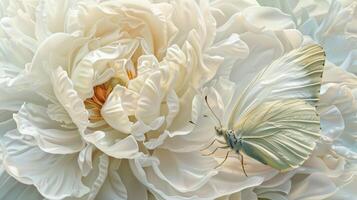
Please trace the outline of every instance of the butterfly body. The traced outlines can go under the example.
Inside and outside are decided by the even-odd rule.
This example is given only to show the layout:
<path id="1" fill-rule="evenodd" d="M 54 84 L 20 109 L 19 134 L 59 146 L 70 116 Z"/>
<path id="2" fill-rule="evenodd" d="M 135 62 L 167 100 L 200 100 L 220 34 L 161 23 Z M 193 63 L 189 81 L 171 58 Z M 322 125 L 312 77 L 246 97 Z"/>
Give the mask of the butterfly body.
<path id="1" fill-rule="evenodd" d="M 217 135 L 222 136 L 223 136 L 228 146 L 236 152 L 239 153 L 242 148 L 242 146 L 243 140 L 235 133 L 237 132 L 231 129 L 226 129 L 218 127 L 215 127 Z"/>

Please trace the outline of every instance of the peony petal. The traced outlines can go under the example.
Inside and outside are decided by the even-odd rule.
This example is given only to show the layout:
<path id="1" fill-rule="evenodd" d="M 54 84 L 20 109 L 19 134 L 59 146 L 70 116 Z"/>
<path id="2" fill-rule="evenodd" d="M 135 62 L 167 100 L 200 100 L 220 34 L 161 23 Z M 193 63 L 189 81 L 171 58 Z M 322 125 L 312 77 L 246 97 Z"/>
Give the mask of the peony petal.
<path id="1" fill-rule="evenodd" d="M 43 198 L 38 192 L 34 186 L 30 185 L 26 185 L 19 182 L 15 179 L 8 175 L 6 171 L 4 171 L 1 167 L 0 172 L 0 199 L 7 200 L 20 200 L 24 199 L 29 200 L 38 200 Z"/>
<path id="2" fill-rule="evenodd" d="M 193 98 L 192 105 L 188 103 L 186 98 L 182 99 L 183 104 L 177 117 L 175 120 L 178 124 L 174 123 L 169 129 L 168 135 L 171 137 L 166 138 L 161 148 L 169 149 L 170 151 L 177 152 L 186 152 L 195 151 L 201 149 L 208 144 L 214 138 L 215 134 L 214 126 L 217 122 L 212 120 L 210 117 L 204 117 L 203 115 L 207 114 L 211 114 L 205 104 L 201 96 L 198 95 Z M 188 122 L 191 120 L 198 125 L 194 125 Z M 191 112 L 187 111 L 191 110 Z"/>
<path id="3" fill-rule="evenodd" d="M 257 187 L 255 190 L 255 191 L 259 198 L 265 199 L 284 200 L 288 200 L 288 195 L 290 191 L 291 187 L 291 181 L 289 180 L 287 181 L 274 187 Z"/>
<path id="4" fill-rule="evenodd" d="M 108 176 L 105 181 L 102 188 L 100 190 L 98 194 L 97 199 L 128 199 L 127 191 L 125 186 L 122 181 L 118 171 L 120 166 L 121 162 L 120 160 L 113 160 L 110 164 L 108 172 Z"/>
<path id="5" fill-rule="evenodd" d="M 258 1 L 244 0 L 240 0 L 238 4 L 236 0 L 217 0 L 211 3 L 212 10 L 214 8 L 215 12 L 216 11 L 214 15 L 216 20 L 217 20 L 218 25 L 220 26 L 225 22 L 233 15 L 240 12 L 249 7 L 259 5 Z"/>
<path id="6" fill-rule="evenodd" d="M 36 94 L 37 90 L 36 85 L 33 80 L 24 73 L 20 72 L 16 69 L 10 69 L 10 66 L 0 66 L 0 93 L 2 94 L 0 97 L 0 110 L 15 111 L 19 110 L 24 102 L 34 103 L 39 104 L 45 104 L 47 103 L 40 95 Z"/>
<path id="7" fill-rule="evenodd" d="M 91 144 L 87 144 L 86 147 L 81 150 L 78 157 L 78 163 L 79 167 L 81 170 L 83 176 L 87 176 L 90 172 L 93 167 L 92 156 L 93 158 L 93 151 L 95 150 L 95 146 Z"/>
<path id="8" fill-rule="evenodd" d="M 130 168 L 128 160 L 123 160 L 120 165 L 119 172 L 121 179 L 126 188 L 128 197 L 128 200 L 132 200 L 141 199 L 146 200 L 148 192 L 146 187 L 137 179 Z"/>
<path id="9" fill-rule="evenodd" d="M 4 161 L 3 159 L 4 166 L 8 173 L 21 182 L 35 185 L 36 187 L 43 196 L 50 199 L 60 199 L 71 196 L 74 197 L 81 197 L 90 191 L 81 181 L 81 173 L 76 161 L 76 154 L 60 155 L 46 153 L 42 151 L 37 147 L 31 143 L 31 140 L 29 140 L 20 135 L 17 131 L 12 131 L 7 133 L 2 142 L 4 149 Z"/>
<path id="10" fill-rule="evenodd" d="M 66 24 L 66 19 L 69 14 L 68 13 L 69 9 L 73 8 L 73 3 L 69 0 L 66 0 L 62 1 L 40 1 L 37 6 L 36 9 L 36 14 L 35 31 L 36 37 L 39 41 L 43 41 L 44 40 L 52 34 L 58 32 L 67 32 L 63 29 L 65 28 L 64 24 Z"/>
<path id="11" fill-rule="evenodd" d="M 153 166 L 153 172 L 161 179 L 169 184 L 173 187 L 180 192 L 188 192 L 197 190 L 199 188 L 209 180 L 209 178 L 217 174 L 217 172 L 211 170 L 216 164 L 215 160 L 211 158 L 201 156 L 200 153 L 173 153 L 169 151 L 165 150 L 158 149 L 154 152 L 153 156 L 157 157 L 160 161 L 160 165 L 156 166 Z M 180 176 L 175 176 L 176 173 L 180 174 Z"/>
<path id="12" fill-rule="evenodd" d="M 169 127 L 173 121 L 179 111 L 180 107 L 179 103 L 179 99 L 176 93 L 172 90 L 168 93 L 166 101 L 168 109 L 168 113 L 166 117 L 166 126 Z"/>
<path id="13" fill-rule="evenodd" d="M 13 40 L 25 47 L 29 50 L 33 52 L 35 52 L 38 44 L 36 40 L 33 38 L 27 35 L 23 32 L 17 28 L 17 24 L 15 24 L 16 22 L 10 18 L 5 18 L 2 18 L 0 24 L 1 29 Z"/>
<path id="14" fill-rule="evenodd" d="M 212 25 L 215 26 L 215 22 L 210 18 L 212 18 L 209 11 L 202 12 L 201 9 L 206 9 L 205 7 L 201 8 L 197 3 L 187 0 L 182 1 L 174 2 L 172 14 L 171 12 L 173 22 L 175 26 L 177 33 L 174 34 L 170 44 L 176 44 L 180 47 L 184 43 L 190 33 L 191 30 L 197 30 L 199 35 L 202 35 L 201 39 L 202 47 L 206 40 L 209 42 L 211 38 L 214 31 L 208 31 L 213 28 Z"/>
<path id="15" fill-rule="evenodd" d="M 0 69 L 2 72 L 1 76 L 5 76 L 8 75 L 4 72 L 7 70 L 10 72 L 17 72 L 16 74 L 20 72 L 20 70 L 24 69 L 26 65 L 26 63 L 31 62 L 31 60 L 33 56 L 33 52 L 32 52 L 25 47 L 13 40 L 5 38 L 2 37 L 0 41 L 0 56 L 2 65 Z M 11 74 L 13 78 L 13 76 L 15 74 Z"/>
<path id="16" fill-rule="evenodd" d="M 130 107 L 130 106 L 126 105 L 133 102 L 128 102 L 127 99 L 123 99 L 124 94 L 126 90 L 126 89 L 121 86 L 116 86 L 111 93 L 103 106 L 101 110 L 101 114 L 104 119 L 110 126 L 123 133 L 129 134 L 131 131 L 131 127 L 133 123 L 128 118 L 130 114 L 126 112 L 125 107 L 123 106 Z M 124 100 L 128 103 L 125 105 L 122 105 Z"/>
<path id="17" fill-rule="evenodd" d="M 126 158 L 132 158 L 138 155 L 138 145 L 134 137 L 130 135 L 122 139 L 117 138 L 115 141 L 112 137 L 108 136 L 113 134 L 109 133 L 106 133 L 102 131 L 96 131 L 96 132 L 89 134 L 88 134 L 84 136 L 86 140 L 86 141 L 90 142 L 96 146 L 99 149 L 108 155 L 119 159 Z"/>
<path id="18" fill-rule="evenodd" d="M 178 96 L 180 96 L 187 90 L 189 79 L 188 73 L 191 71 L 192 66 L 188 65 L 187 63 L 188 61 L 185 54 L 181 48 L 176 45 L 175 45 L 168 47 L 164 60 L 161 64 L 166 66 L 164 67 L 169 69 L 173 75 L 174 73 L 176 82 L 181 84 L 175 84 L 175 92 L 176 92 Z"/>
<path id="19" fill-rule="evenodd" d="M 324 199 L 330 196 L 335 192 L 337 188 L 336 187 L 328 177 L 323 174 L 319 173 L 314 173 L 303 179 L 298 179 L 293 183 L 291 191 L 289 194 L 288 200 L 289 199 L 293 200 Z"/>
<path id="20" fill-rule="evenodd" d="M 160 135 L 156 138 L 151 138 L 146 141 L 143 142 L 144 145 L 147 149 L 152 150 L 156 149 L 157 148 L 163 144 L 165 140 L 169 137 L 169 132 L 167 131 L 162 132 L 164 133 L 160 133 Z"/>
<path id="21" fill-rule="evenodd" d="M 198 188 L 197 188 L 192 192 L 181 193 L 175 189 L 176 187 L 172 188 L 167 182 L 162 180 L 163 174 L 158 171 L 159 162 L 156 158 L 141 156 L 129 163 L 135 175 L 142 183 L 148 187 L 155 197 L 163 199 L 175 199 L 196 200 L 213 199 L 236 192 L 238 192 L 244 189 L 258 185 L 262 183 L 263 179 L 255 176 L 247 179 L 240 175 L 239 176 L 229 173 L 222 173 L 212 177 L 207 180 L 202 180 L 202 183 L 196 182 L 193 183 L 196 187 L 205 182 L 207 183 Z M 195 163 L 199 165 L 193 170 L 194 175 L 188 179 L 198 178 L 199 171 L 204 172 L 207 167 L 206 165 L 201 165 L 205 159 L 195 159 Z M 171 171 L 172 174 L 167 174 L 169 179 L 179 181 L 180 177 L 176 175 L 176 171 Z M 177 190 L 192 190 L 192 188 L 181 187 Z M 192 183 L 186 182 L 181 182 L 188 185 L 192 185 Z M 149 168 L 149 166 L 153 166 L 154 170 Z M 174 159 L 180 158 L 175 155 Z M 207 176 L 203 176 L 202 178 L 207 178 Z M 191 171 L 187 171 L 188 174 Z"/>
<path id="22" fill-rule="evenodd" d="M 354 141 L 338 141 L 334 144 L 332 145 L 332 149 L 338 154 L 348 159 L 355 160 L 357 160 L 357 151 L 355 148 L 357 143 L 355 139 Z"/>
<path id="23" fill-rule="evenodd" d="M 53 90 L 58 100 L 68 113 L 69 115 L 77 126 L 79 128 L 80 132 L 84 131 L 84 130 L 89 122 L 88 117 L 88 112 L 85 108 L 85 106 L 83 102 L 78 95 L 78 93 L 73 89 L 73 85 L 66 72 L 60 67 L 53 71 L 51 75 L 51 79 L 53 86 Z"/>
<path id="24" fill-rule="evenodd" d="M 142 121 L 147 124 L 149 124 L 154 120 L 159 117 L 160 117 L 160 114 L 161 102 L 164 96 L 163 92 L 161 88 L 161 73 L 158 72 L 153 74 L 145 81 L 145 84 L 141 91 L 140 98 L 139 98 L 136 112 L 136 116 L 138 120 Z"/>
<path id="25" fill-rule="evenodd" d="M 357 65 L 356 61 L 357 57 L 357 51 L 355 50 L 353 50 L 349 52 L 348 55 L 344 61 L 341 65 L 340 67 L 345 70 L 355 74 L 357 74 Z"/>
<path id="26" fill-rule="evenodd" d="M 270 188 L 279 187 L 283 185 L 288 182 L 290 182 L 290 180 L 297 172 L 296 170 L 292 170 L 284 173 L 280 173 L 275 176 L 272 178 L 266 181 L 258 187 L 263 188 Z"/>
<path id="27" fill-rule="evenodd" d="M 345 200 L 350 198 L 355 195 L 357 184 L 357 178 L 354 178 L 352 182 L 347 185 L 340 188 L 339 189 L 335 194 L 327 199 L 328 200 Z"/>
<path id="28" fill-rule="evenodd" d="M 323 76 L 323 82 L 324 84 L 335 83 L 335 84 L 338 83 L 342 85 L 345 85 L 352 88 L 357 87 L 357 79 L 356 75 L 353 74 L 345 71 L 342 69 L 329 62 L 327 62 Z"/>
<path id="29" fill-rule="evenodd" d="M 221 65 L 216 75 L 217 77 L 220 76 L 228 77 L 232 67 L 237 60 L 241 60 L 246 58 L 249 54 L 249 49 L 245 42 L 240 39 L 239 35 L 235 34 L 232 34 L 231 36 L 221 41 L 220 41 L 215 44 L 208 50 L 209 54 L 214 55 L 219 55 L 223 57 L 224 57 L 224 61 Z"/>
<path id="30" fill-rule="evenodd" d="M 207 82 L 213 78 L 217 71 L 220 65 L 223 63 L 224 59 L 223 57 L 216 55 L 212 56 L 208 54 L 202 54 L 202 48 L 200 45 L 200 37 L 196 31 L 192 30 L 189 35 L 187 41 L 184 46 L 182 50 L 186 53 L 186 57 L 188 61 L 187 65 L 192 66 L 192 70 L 190 76 L 190 82 L 194 88 L 198 88 L 203 86 Z"/>
<path id="31" fill-rule="evenodd" d="M 0 139 L 1 139 L 3 135 L 7 132 L 11 130 L 16 129 L 16 124 L 14 120 L 13 119 L 13 112 L 0 110 Z"/>
<path id="32" fill-rule="evenodd" d="M 56 102 L 52 104 L 49 104 L 47 107 L 47 113 L 49 118 L 60 123 L 64 123 L 67 125 L 73 123 L 71 118 L 67 112 L 60 103 Z"/>
<path id="33" fill-rule="evenodd" d="M 217 29 L 217 32 L 216 41 L 221 41 L 227 38 L 231 35 L 235 33 L 240 35 L 243 33 L 247 32 L 251 32 L 256 33 L 262 31 L 262 28 L 257 27 L 250 23 L 248 21 L 241 13 L 234 13 L 226 22 Z"/>
<path id="34" fill-rule="evenodd" d="M 97 197 L 97 199 L 123 199 L 134 200 L 138 199 L 147 200 L 147 191 L 145 187 L 139 182 L 133 174 L 126 160 L 119 161 L 114 159 L 111 163 L 109 170 L 109 175 L 104 184 Z"/>
<path id="35" fill-rule="evenodd" d="M 345 126 L 343 118 L 341 113 L 338 109 L 338 108 L 334 106 L 330 106 L 320 111 L 321 121 L 321 126 L 324 139 L 328 141 L 332 141 L 340 136 L 343 132 L 345 128 Z"/>
<path id="36" fill-rule="evenodd" d="M 247 200 L 245 199 L 254 200 L 261 200 L 259 199 L 258 199 L 257 194 L 252 190 L 255 188 L 248 188 L 240 192 L 234 193 L 234 194 L 229 196 L 229 200 Z"/>
<path id="37" fill-rule="evenodd" d="M 22 134 L 34 137 L 40 149 L 48 153 L 61 154 L 65 154 L 74 153 L 80 151 L 84 147 L 84 143 L 81 138 L 80 133 L 75 129 L 69 129 L 63 128 L 56 122 L 49 119 L 45 107 L 40 106 L 33 104 L 24 104 L 18 113 L 14 115 L 14 119 L 17 125 L 18 131 Z"/>
<path id="38" fill-rule="evenodd" d="M 166 117 L 162 116 L 157 118 L 150 124 L 148 125 L 140 121 L 135 122 L 132 127 L 132 131 L 131 134 L 139 141 L 144 141 L 145 139 L 145 133 L 146 133 L 152 130 L 158 130 L 165 122 L 165 118 Z"/>
<path id="39" fill-rule="evenodd" d="M 180 98 L 180 106 L 179 104 L 180 109 L 175 118 L 175 123 L 172 124 L 168 129 L 172 135 L 174 137 L 173 132 L 177 131 L 178 132 L 174 135 L 184 135 L 190 133 L 193 129 L 194 128 L 193 124 L 189 123 L 190 120 L 194 121 L 194 122 L 198 120 L 201 113 L 201 109 L 203 105 L 200 105 L 198 101 L 194 102 L 192 101 L 195 95 L 196 95 L 196 91 L 192 88 L 188 88 L 185 92 Z"/>
<path id="40" fill-rule="evenodd" d="M 275 30 L 294 29 L 295 29 L 295 24 L 293 20 L 292 21 L 292 17 L 284 13 L 281 10 L 274 8 L 257 6 L 253 6 L 243 10 L 242 14 L 248 21 L 250 23 L 257 27 L 263 27 L 267 29 Z"/>
<path id="41" fill-rule="evenodd" d="M 90 192 L 80 199 L 81 200 L 92 200 L 97 199 L 97 195 L 99 192 L 108 176 L 109 161 L 109 157 L 107 155 L 100 153 L 96 153 L 93 157 L 93 168 L 88 175 L 83 178 L 83 183 L 89 188 Z"/>
<path id="42" fill-rule="evenodd" d="M 219 94 L 212 99 L 216 98 L 218 100 L 219 98 L 222 102 L 224 106 L 224 110 L 227 110 L 230 102 L 232 101 L 233 94 L 236 87 L 236 84 L 232 82 L 227 79 L 223 78 L 219 78 L 215 83 L 214 81 L 214 88 L 218 93 Z"/>
<path id="43" fill-rule="evenodd" d="M 38 6 L 37 7 L 36 13 L 35 32 L 36 37 L 39 41 L 43 41 L 44 40 L 51 35 L 51 33 L 47 25 L 48 22 L 46 21 L 48 20 L 46 10 L 47 12 L 46 8 L 47 4 L 46 1 L 40 1 Z"/>
<path id="44" fill-rule="evenodd" d="M 58 67 L 61 66 L 70 74 L 70 66 L 69 61 L 73 55 L 73 52 L 83 45 L 88 41 L 88 38 L 79 37 L 76 32 L 72 34 L 64 33 L 54 33 L 45 40 L 41 44 L 37 50 L 32 60 L 32 64 L 30 68 L 29 67 L 30 74 L 34 76 L 33 79 L 41 82 L 48 85 L 48 81 L 50 81 L 51 74 L 53 70 L 58 70 Z M 50 76 L 44 76 L 44 73 L 50 75 Z"/>
<path id="45" fill-rule="evenodd" d="M 159 69 L 159 63 L 156 57 L 152 55 L 143 55 L 138 58 L 137 71 L 138 76 L 134 79 L 130 80 L 128 83 L 128 89 L 129 89 L 136 92 L 136 93 L 140 93 L 140 92 L 142 88 L 145 84 L 145 82 L 148 78 L 151 75 Z"/>

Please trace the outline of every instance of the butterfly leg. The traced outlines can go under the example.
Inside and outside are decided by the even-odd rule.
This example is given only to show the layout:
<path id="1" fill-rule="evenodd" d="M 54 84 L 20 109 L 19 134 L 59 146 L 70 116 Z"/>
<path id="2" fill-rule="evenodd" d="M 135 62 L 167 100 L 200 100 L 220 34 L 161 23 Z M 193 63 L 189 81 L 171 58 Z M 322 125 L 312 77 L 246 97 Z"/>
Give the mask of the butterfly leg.
<path id="1" fill-rule="evenodd" d="M 217 147 L 211 152 L 207 154 L 203 154 L 204 156 L 208 156 L 212 155 L 219 149 L 225 149 L 230 147 L 228 146 L 225 146 L 221 147 Z"/>
<path id="2" fill-rule="evenodd" d="M 215 142 L 217 142 L 221 144 L 226 144 L 226 143 L 221 141 L 217 139 L 214 139 L 208 146 L 200 150 L 201 151 L 205 150 L 212 146 Z"/>
<path id="3" fill-rule="evenodd" d="M 200 150 L 201 151 L 205 150 L 212 146 L 216 140 L 215 138 L 208 146 Z"/>
<path id="4" fill-rule="evenodd" d="M 224 163 L 227 159 L 229 155 L 229 154 L 231 151 L 232 150 L 228 151 L 227 151 L 226 155 L 223 161 L 216 166 L 215 169 L 216 169 L 224 164 Z"/>
<path id="5" fill-rule="evenodd" d="M 222 141 L 218 140 L 220 139 L 215 139 L 218 143 L 223 144 L 228 144 L 226 142 Z"/>
<path id="6" fill-rule="evenodd" d="M 244 164 L 243 155 L 242 154 L 238 152 L 241 158 L 240 160 L 241 162 L 241 166 L 244 173 L 247 178 L 248 176 L 245 169 Z"/>

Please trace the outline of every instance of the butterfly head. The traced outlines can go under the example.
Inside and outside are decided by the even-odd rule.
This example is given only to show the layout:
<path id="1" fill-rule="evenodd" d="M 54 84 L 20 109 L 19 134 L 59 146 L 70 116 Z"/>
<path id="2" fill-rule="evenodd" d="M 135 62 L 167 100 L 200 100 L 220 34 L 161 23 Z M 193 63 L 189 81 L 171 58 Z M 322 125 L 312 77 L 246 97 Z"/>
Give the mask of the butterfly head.
<path id="1" fill-rule="evenodd" d="M 227 131 L 226 129 L 220 126 L 215 126 L 215 130 L 217 135 L 219 136 L 223 136 Z"/>

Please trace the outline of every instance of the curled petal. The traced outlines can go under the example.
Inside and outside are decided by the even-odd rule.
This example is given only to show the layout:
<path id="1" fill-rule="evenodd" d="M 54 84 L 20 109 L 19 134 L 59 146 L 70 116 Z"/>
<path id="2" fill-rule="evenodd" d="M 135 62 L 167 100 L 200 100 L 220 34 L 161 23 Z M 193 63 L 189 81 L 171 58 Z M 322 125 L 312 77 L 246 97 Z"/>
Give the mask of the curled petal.
<path id="1" fill-rule="evenodd" d="M 21 182 L 27 184 L 33 184 L 44 197 L 51 199 L 61 199 L 67 197 L 81 197 L 89 192 L 89 188 L 84 185 L 81 180 L 81 173 L 76 161 L 76 154 L 58 155 L 44 152 L 16 131 L 11 131 L 6 134 L 2 142 L 4 149 L 4 156 L 3 163 L 8 173 Z M 55 185 L 59 187 L 52 187 Z"/>
<path id="2" fill-rule="evenodd" d="M 94 133 L 88 134 L 84 136 L 85 139 L 93 144 L 99 149 L 108 155 L 119 159 L 127 158 L 129 159 L 134 157 L 137 156 L 138 152 L 138 145 L 134 137 L 130 135 L 122 139 L 117 138 L 115 141 L 112 137 L 110 137 L 114 135 L 111 133 L 106 133 L 102 131 L 95 131 Z"/>
<path id="3" fill-rule="evenodd" d="M 75 129 L 67 129 L 62 127 L 56 122 L 49 119 L 45 108 L 34 104 L 24 104 L 18 113 L 13 116 L 15 120 L 17 125 L 18 131 L 22 134 L 34 137 L 34 138 L 41 149 L 42 150 L 49 153 L 60 154 L 65 154 L 77 152 L 81 150 L 84 146 L 84 142 L 82 140 L 79 132 Z"/>
<path id="4" fill-rule="evenodd" d="M 154 120 L 159 117 L 160 117 L 160 108 L 162 99 L 164 96 L 163 92 L 165 92 L 161 90 L 161 85 L 160 81 L 161 79 L 161 75 L 158 71 L 158 73 L 154 73 L 150 78 L 146 80 L 145 84 L 141 91 L 140 97 L 138 101 L 138 106 L 136 112 L 136 117 L 147 124 L 149 124 Z"/>
<path id="5" fill-rule="evenodd" d="M 133 123 L 128 119 L 129 115 L 125 108 L 126 107 L 131 107 L 127 105 L 134 102 L 129 102 L 127 98 L 125 99 L 125 93 L 124 95 L 125 90 L 122 86 L 118 86 L 114 88 L 114 89 L 111 93 L 103 106 L 101 110 L 101 114 L 106 122 L 112 127 L 119 131 L 123 133 L 129 134 L 131 131 L 131 127 Z M 126 102 L 126 105 L 123 105 L 124 102 Z"/>
<path id="6" fill-rule="evenodd" d="M 51 79 L 54 93 L 58 100 L 68 113 L 69 115 L 82 133 L 86 127 L 89 122 L 88 117 L 89 119 L 88 113 L 83 102 L 74 88 L 72 82 L 69 78 L 66 71 L 59 67 L 51 73 Z"/>

